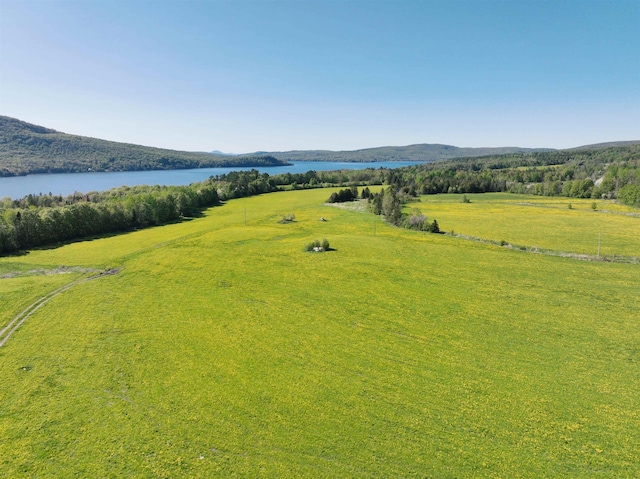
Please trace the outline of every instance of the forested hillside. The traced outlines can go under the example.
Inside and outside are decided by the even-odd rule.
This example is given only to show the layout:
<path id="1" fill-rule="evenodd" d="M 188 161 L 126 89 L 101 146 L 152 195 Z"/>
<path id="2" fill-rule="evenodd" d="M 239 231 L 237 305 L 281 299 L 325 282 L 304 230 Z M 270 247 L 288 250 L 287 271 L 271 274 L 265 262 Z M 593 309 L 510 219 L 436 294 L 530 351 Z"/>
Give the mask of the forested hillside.
<path id="1" fill-rule="evenodd" d="M 287 163 L 267 155 L 248 155 L 231 157 L 204 153 L 177 151 L 109 141 L 67 134 L 0 115 L 0 176 L 10 176 L 40 173 L 62 173 L 96 171 L 119 171 L 162 170 L 211 167 L 234 167 L 279 166 Z"/>
<path id="2" fill-rule="evenodd" d="M 390 146 L 347 151 L 311 150 L 305 150 L 278 152 L 260 152 L 260 154 L 267 154 L 286 161 L 324 161 L 347 162 L 372 162 L 409 161 L 430 162 L 447 159 L 465 157 L 470 157 L 516 153 L 523 153 L 535 151 L 552 151 L 548 149 L 531 149 L 515 147 L 480 148 L 462 148 L 450 145 L 434 144 L 415 144 L 406 146 Z"/>
<path id="3" fill-rule="evenodd" d="M 580 150 L 569 150 L 493 156 L 478 158 L 466 158 L 402 168 L 390 171 L 384 181 L 406 193 L 413 194 L 507 192 L 539 195 L 587 198 L 612 198 L 633 206 L 640 206 L 640 144 L 631 144 L 627 146 L 614 146 L 606 148 L 587 148 Z"/>

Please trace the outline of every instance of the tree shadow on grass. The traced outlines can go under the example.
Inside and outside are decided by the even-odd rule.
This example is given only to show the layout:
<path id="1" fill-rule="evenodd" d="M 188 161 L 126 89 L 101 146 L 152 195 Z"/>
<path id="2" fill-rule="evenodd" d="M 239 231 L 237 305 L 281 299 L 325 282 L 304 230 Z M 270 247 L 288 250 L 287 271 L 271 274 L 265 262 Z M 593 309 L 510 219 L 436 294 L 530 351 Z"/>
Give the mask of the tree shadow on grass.
<path id="1" fill-rule="evenodd" d="M 29 250 L 17 250 L 19 251 L 7 252 L 9 253 L 0 254 L 0 257 L 16 257 L 25 256 L 29 254 Z"/>
<path id="2" fill-rule="evenodd" d="M 96 235 L 74 238 L 51 244 L 35 246 L 24 250 L 20 250 L 2 254 L 0 254 L 0 257 L 15 257 L 27 255 L 31 251 L 50 250 L 54 250 L 63 246 L 75 243 L 86 242 L 130 234 L 137 231 L 142 230 L 175 224 L 180 224 L 204 217 L 204 210 L 220 205 L 214 205 L 191 212 L 189 216 L 181 217 L 162 224 L 132 227 L 121 231 L 110 232 Z"/>

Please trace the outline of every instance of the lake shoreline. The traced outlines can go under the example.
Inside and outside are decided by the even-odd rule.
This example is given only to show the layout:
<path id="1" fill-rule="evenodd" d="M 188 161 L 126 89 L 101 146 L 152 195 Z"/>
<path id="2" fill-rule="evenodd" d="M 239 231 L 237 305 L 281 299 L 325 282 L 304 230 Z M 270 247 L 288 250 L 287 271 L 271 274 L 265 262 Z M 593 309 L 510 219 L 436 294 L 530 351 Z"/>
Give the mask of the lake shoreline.
<path id="1" fill-rule="evenodd" d="M 288 173 L 304 173 L 311 170 L 320 171 L 329 171 L 347 169 L 387 168 L 391 169 L 423 163 L 418 161 L 352 162 L 299 161 L 295 162 L 289 161 L 290 165 L 259 167 L 221 167 L 167 170 L 154 170 L 64 173 L 48 173 L 18 176 L 10 176 L 0 177 L 0 198 L 8 197 L 14 200 L 30 195 L 49 194 L 64 196 L 78 192 L 86 193 L 96 191 L 102 191 L 123 186 L 156 185 L 186 185 L 205 180 L 212 176 L 227 174 L 233 171 L 246 171 L 254 169 L 271 176 Z"/>

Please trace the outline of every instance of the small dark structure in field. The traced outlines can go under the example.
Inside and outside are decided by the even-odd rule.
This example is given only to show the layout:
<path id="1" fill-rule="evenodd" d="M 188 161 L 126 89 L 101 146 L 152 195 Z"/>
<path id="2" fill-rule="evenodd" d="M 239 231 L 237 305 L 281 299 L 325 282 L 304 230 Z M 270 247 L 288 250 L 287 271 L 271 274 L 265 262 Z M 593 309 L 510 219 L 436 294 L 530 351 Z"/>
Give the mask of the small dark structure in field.
<path id="1" fill-rule="evenodd" d="M 294 221 L 295 219 L 295 215 L 292 213 L 284 215 L 283 215 L 282 219 L 279 222 L 279 223 L 284 224 L 290 223 Z"/>
<path id="2" fill-rule="evenodd" d="M 323 239 L 322 242 L 316 239 L 312 242 L 307 244 L 304 249 L 304 251 L 311 252 L 322 252 L 331 250 L 329 242 L 327 239 Z"/>

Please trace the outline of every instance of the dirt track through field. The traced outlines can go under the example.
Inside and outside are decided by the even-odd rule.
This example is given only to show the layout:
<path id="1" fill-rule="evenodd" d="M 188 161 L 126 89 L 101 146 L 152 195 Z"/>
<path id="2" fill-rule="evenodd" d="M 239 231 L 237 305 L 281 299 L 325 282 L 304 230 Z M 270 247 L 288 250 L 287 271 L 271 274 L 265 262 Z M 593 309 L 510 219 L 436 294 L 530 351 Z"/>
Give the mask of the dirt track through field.
<path id="1" fill-rule="evenodd" d="M 0 348 L 4 345 L 15 331 L 36 311 L 52 299 L 64 292 L 81 283 L 107 276 L 117 274 L 120 269 L 108 269 L 92 276 L 73 281 L 51 292 L 35 301 L 21 312 L 12 318 L 9 322 L 0 332 Z"/>

